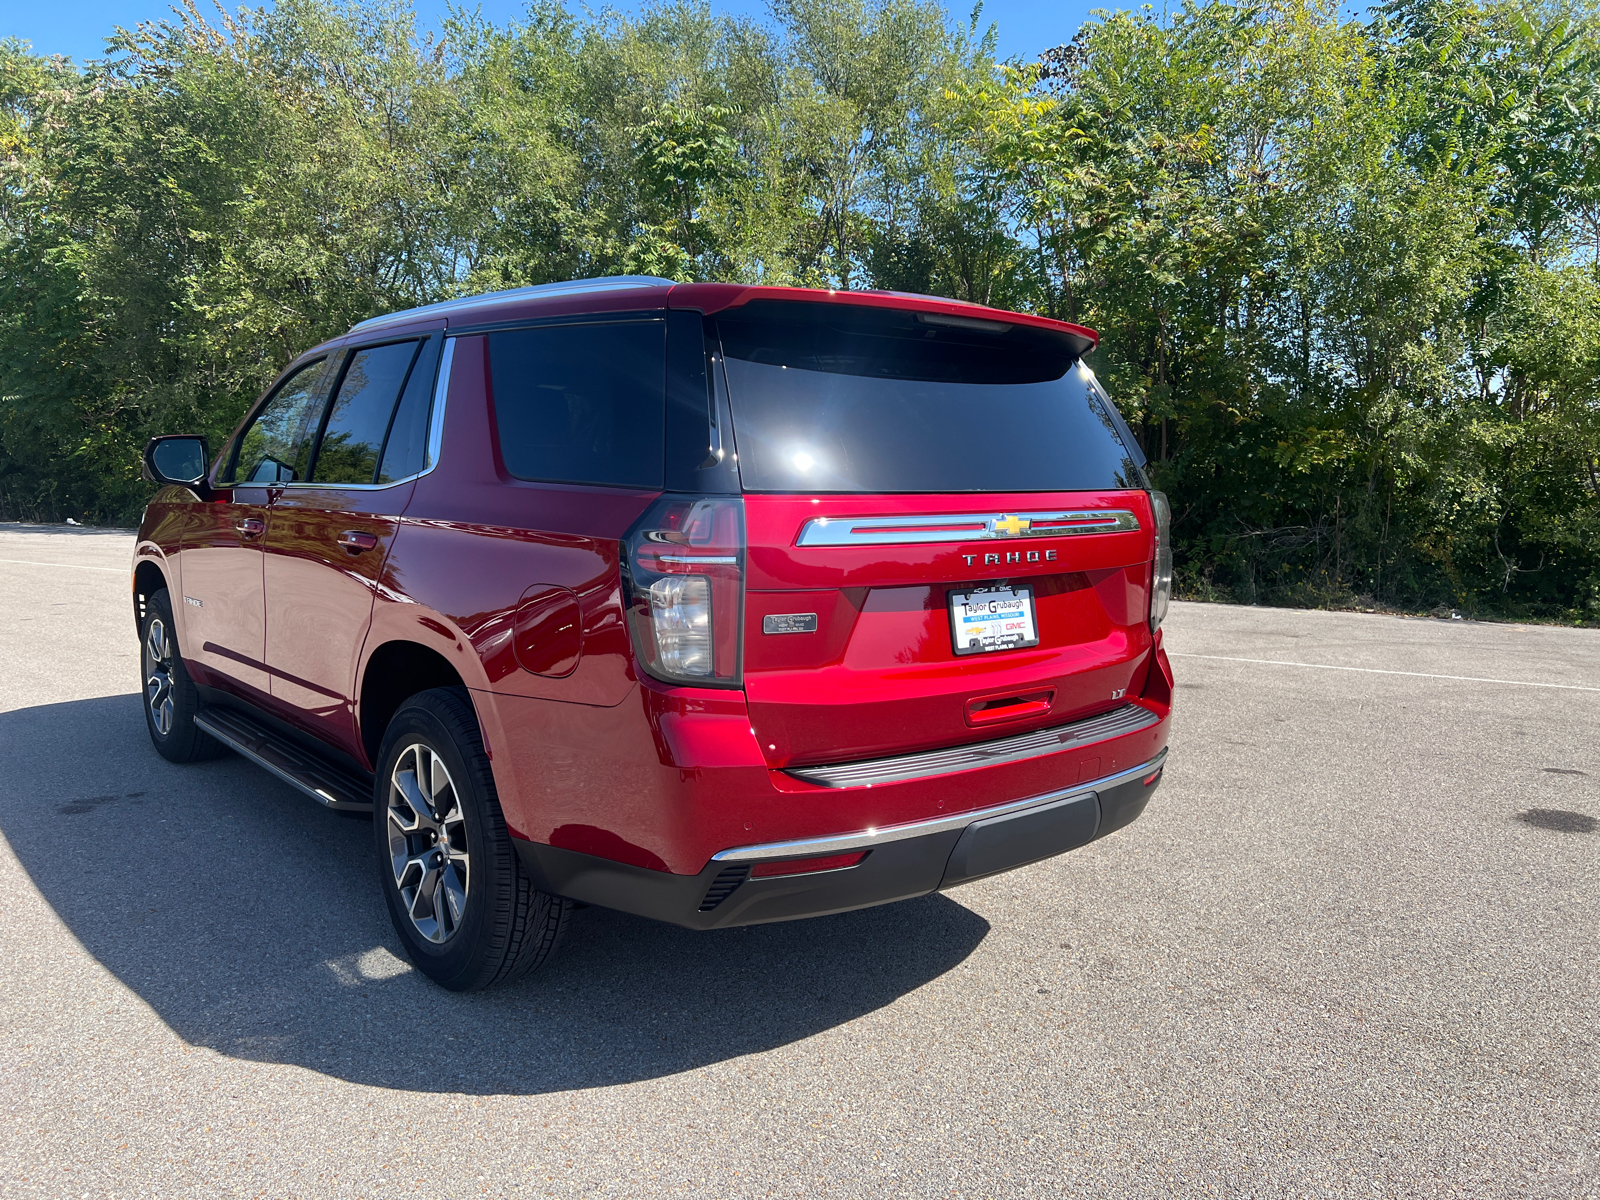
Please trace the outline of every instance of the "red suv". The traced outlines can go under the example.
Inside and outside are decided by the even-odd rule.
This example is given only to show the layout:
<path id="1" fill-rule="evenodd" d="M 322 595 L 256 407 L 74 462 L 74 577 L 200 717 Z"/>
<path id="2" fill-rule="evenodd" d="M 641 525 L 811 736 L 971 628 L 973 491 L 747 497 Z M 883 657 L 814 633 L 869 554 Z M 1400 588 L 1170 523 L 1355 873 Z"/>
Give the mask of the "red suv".
<path id="1" fill-rule="evenodd" d="M 150 736 L 161 754 L 180 763 L 234 749 L 333 809 L 372 813 L 381 882 L 396 929 L 417 967 L 447 988 L 470 990 L 514 977 L 548 957 L 576 903 L 600 905 L 700 929 L 821 915 L 917 896 L 1061 853 L 1126 825 L 1141 813 L 1163 770 L 1173 680 L 1159 630 L 1171 590 L 1166 499 L 1149 487 L 1135 440 L 1083 361 L 1097 335 L 1057 321 L 924 296 L 706 284 L 628 277 L 530 288 L 436 304 L 364 322 L 294 361 L 212 462 L 203 438 L 159 437 L 145 451 L 146 476 L 161 485 L 140 527 L 133 577 Z"/>

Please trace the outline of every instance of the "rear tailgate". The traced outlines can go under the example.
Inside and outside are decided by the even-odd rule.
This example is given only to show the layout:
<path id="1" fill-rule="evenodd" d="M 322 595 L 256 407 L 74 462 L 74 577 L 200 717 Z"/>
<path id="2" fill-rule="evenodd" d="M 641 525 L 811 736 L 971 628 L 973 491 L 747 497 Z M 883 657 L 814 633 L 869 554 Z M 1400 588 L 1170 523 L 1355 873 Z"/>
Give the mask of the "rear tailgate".
<path id="1" fill-rule="evenodd" d="M 947 310 L 909 297 L 897 307 L 759 299 L 718 314 L 713 345 L 729 404 L 745 512 L 747 551 L 743 676 L 755 733 L 773 768 L 844 762 L 995 739 L 1116 709 L 1138 692 L 1152 643 L 1148 622 L 1155 521 L 1147 482 L 1115 410 L 1080 357 L 1094 338 L 1077 327 L 983 309 Z"/>
<path id="2" fill-rule="evenodd" d="M 744 673 L 752 724 L 771 767 L 847 761 L 997 738 L 1115 709 L 1140 692 L 1153 641 L 1147 623 L 1154 522 L 1149 495 L 1140 489 L 1088 492 L 933 495 L 746 495 L 748 563 Z M 1031 601 L 1034 644 L 957 654 L 950 596 L 1000 588 Z"/>

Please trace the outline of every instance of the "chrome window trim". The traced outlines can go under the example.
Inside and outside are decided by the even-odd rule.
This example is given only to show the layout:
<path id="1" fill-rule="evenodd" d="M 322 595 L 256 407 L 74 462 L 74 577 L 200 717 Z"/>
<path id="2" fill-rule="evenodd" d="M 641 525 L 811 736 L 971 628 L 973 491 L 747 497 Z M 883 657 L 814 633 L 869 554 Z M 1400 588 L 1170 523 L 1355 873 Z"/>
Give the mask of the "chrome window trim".
<path id="1" fill-rule="evenodd" d="M 426 470 L 382 484 L 369 484 L 297 481 L 266 484 L 255 484 L 233 485 L 240 486 L 265 487 L 280 491 L 314 490 L 331 491 L 376 491 L 403 485 L 414 481 L 428 472 Z"/>
<path id="2" fill-rule="evenodd" d="M 791 857 L 816 857 L 862 849 L 869 849 L 899 841 L 962 829 L 975 822 L 1089 795 L 1121 785 L 1162 767 L 1168 750 L 1163 748 L 1156 756 L 1136 768 L 1116 773 L 1088 783 L 985 808 L 908 824 L 844 834 L 733 848 L 713 855 L 711 861 L 721 863 L 740 863 Z"/>
<path id="3" fill-rule="evenodd" d="M 1037 537 L 1058 537 L 1138 531 L 1141 527 L 1138 517 L 1129 510 L 1060 510 L 1039 512 L 955 514 L 928 514 L 875 517 L 819 517 L 806 520 L 795 545 L 802 548 L 848 546 L 935 544 Z M 1092 523 L 1052 528 L 1031 528 L 1034 522 L 1071 520 Z M 1031 526 L 1013 533 L 1000 529 L 1009 524 L 1027 522 Z M 968 525 L 982 528 L 954 529 L 928 529 L 929 525 Z"/>
<path id="4" fill-rule="evenodd" d="M 934 750 L 852 762 L 788 768 L 785 773 L 808 782 L 832 788 L 859 787 L 930 778 L 985 766 L 1022 761 L 1088 745 L 1145 730 L 1162 719 L 1152 711 L 1137 704 L 1129 703 L 1087 719 L 988 740 Z"/>
<path id="5" fill-rule="evenodd" d="M 441 453 L 444 418 L 456 338 L 447 336 L 444 341 L 437 375 L 431 413 L 426 466 L 421 474 L 425 474 L 437 465 Z"/>

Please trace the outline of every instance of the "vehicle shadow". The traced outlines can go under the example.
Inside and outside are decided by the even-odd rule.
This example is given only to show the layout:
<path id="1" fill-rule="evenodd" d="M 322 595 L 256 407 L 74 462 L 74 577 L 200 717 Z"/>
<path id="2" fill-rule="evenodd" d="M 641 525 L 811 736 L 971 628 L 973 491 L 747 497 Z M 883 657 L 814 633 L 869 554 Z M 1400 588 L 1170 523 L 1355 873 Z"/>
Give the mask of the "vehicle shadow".
<path id="1" fill-rule="evenodd" d="M 981 943 L 990 926 L 944 895 L 811 921 L 698 933 L 597 908 L 577 912 L 565 947 L 547 969 L 509 988 L 463 997 L 433 986 L 404 962 L 378 891 L 367 822 L 329 813 L 241 759 L 178 767 L 159 758 L 147 741 L 136 696 L 125 695 L 41 706 L 0 714 L 10 785 L 0 792 L 0 829 L 36 886 L 83 946 L 187 1042 L 245 1059 L 294 1064 L 354 1082 L 419 1091 L 525 1095 L 655 1078 L 796 1041 L 878 1009 L 957 966 Z"/>

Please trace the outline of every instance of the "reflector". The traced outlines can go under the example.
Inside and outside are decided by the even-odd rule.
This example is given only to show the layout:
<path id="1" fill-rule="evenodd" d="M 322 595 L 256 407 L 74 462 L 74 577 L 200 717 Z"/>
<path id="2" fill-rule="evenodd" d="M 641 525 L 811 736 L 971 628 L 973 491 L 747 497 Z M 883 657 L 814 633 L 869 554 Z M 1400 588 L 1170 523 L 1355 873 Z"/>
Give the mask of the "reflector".
<path id="1" fill-rule="evenodd" d="M 756 878 L 802 874 L 836 870 L 855 866 L 865 858 L 868 852 L 864 851 L 837 855 L 761 863 L 753 867 L 751 877 Z"/>

